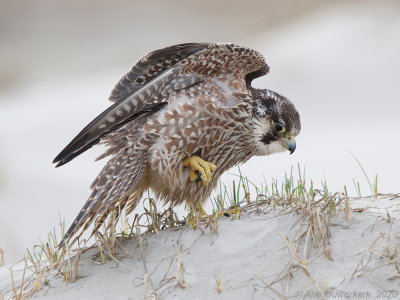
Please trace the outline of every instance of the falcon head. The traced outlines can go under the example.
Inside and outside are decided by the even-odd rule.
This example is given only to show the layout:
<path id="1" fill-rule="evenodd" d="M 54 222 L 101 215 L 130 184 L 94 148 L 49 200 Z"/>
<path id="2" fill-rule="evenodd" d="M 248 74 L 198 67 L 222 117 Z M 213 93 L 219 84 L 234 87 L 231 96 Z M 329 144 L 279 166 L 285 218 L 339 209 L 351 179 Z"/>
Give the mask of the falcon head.
<path id="1" fill-rule="evenodd" d="M 287 150 L 292 154 L 296 148 L 296 137 L 299 133 L 301 129 L 300 117 L 298 112 L 292 103 L 288 99 L 277 93 L 269 90 L 252 89 L 252 94 L 254 98 L 253 107 L 253 119 L 255 126 L 254 130 L 256 139 L 255 143 L 258 151 L 258 155 L 267 155 Z"/>

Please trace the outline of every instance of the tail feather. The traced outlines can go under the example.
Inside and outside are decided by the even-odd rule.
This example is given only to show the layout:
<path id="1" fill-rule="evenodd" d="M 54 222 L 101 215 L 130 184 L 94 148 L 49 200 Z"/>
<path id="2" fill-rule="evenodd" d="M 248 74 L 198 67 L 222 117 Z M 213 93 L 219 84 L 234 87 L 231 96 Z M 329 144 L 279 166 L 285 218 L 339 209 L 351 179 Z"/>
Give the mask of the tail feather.
<path id="1" fill-rule="evenodd" d="M 130 166 L 124 170 L 123 179 L 121 179 L 121 183 L 113 186 L 113 187 L 106 197 L 110 199 L 102 202 L 102 204 L 98 210 L 98 212 L 102 213 L 106 213 L 111 207 L 119 198 L 119 195 L 126 195 L 139 180 L 141 179 L 145 169 L 145 162 L 147 162 L 148 157 L 148 153 L 142 153 L 139 157 L 135 157 L 132 162 L 129 163 Z M 132 178 L 134 180 L 128 180 Z M 127 160 L 131 161 L 129 158 Z"/>
<path id="2" fill-rule="evenodd" d="M 109 214 L 114 211 L 124 207 L 131 193 L 142 179 L 147 165 L 148 155 L 147 151 L 128 155 L 126 148 L 111 159 L 106 165 L 95 181 L 94 189 L 91 195 L 77 216 L 65 235 L 59 246 L 67 242 L 80 230 L 80 234 L 76 237 L 79 238 L 95 219 L 95 225 L 91 235 L 102 225 Z M 114 172 L 119 168 L 119 173 Z"/>

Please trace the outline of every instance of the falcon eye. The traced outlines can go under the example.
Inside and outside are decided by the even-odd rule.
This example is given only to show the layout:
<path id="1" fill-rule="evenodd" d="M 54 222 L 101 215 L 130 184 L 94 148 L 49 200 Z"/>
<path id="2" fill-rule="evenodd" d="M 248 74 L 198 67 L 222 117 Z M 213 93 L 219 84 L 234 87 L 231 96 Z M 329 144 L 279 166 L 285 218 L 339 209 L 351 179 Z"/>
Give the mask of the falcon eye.
<path id="1" fill-rule="evenodd" d="M 278 133 L 280 133 L 285 131 L 285 127 L 279 123 L 276 123 L 275 126 L 275 128 Z"/>

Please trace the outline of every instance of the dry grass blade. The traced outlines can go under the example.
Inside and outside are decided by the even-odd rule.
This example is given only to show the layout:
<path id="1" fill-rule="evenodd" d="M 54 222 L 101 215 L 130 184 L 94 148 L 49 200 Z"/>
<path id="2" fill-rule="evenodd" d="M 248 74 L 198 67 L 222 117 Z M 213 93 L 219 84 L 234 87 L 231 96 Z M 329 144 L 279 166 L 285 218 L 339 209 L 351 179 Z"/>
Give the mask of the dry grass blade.
<path id="1" fill-rule="evenodd" d="M 76 254 L 74 257 L 74 261 L 72 261 L 71 255 L 70 251 L 68 247 L 65 247 L 66 251 L 65 253 L 66 255 L 66 263 L 64 263 L 62 269 L 61 273 L 63 276 L 64 282 L 75 283 L 78 277 L 78 270 L 81 252 L 80 247 L 78 242 L 78 249 Z"/>
<path id="2" fill-rule="evenodd" d="M 156 299 L 156 293 L 154 285 L 151 279 L 151 275 L 148 270 L 146 263 L 145 255 L 147 247 L 147 244 L 145 248 L 142 252 L 141 259 L 145 271 L 144 282 L 144 294 L 143 298 L 144 300 L 149 299 Z M 147 292 L 149 283 L 152 289 L 152 293 L 149 295 L 147 295 Z"/>
<path id="3" fill-rule="evenodd" d="M 277 282 L 281 281 L 279 280 L 278 280 L 275 282 L 271 284 L 268 284 L 262 279 L 257 275 L 255 275 L 255 277 L 253 278 L 255 278 L 262 282 L 265 286 L 265 287 L 269 289 L 282 300 L 286 300 L 287 298 L 285 297 L 275 289 L 271 286 Z"/>
<path id="4" fill-rule="evenodd" d="M 359 273 L 365 269 L 371 261 L 373 256 L 373 254 L 371 250 L 375 247 L 375 244 L 377 244 L 379 240 L 383 238 L 385 236 L 382 234 L 380 234 L 371 244 L 367 250 L 366 250 L 361 254 L 363 254 L 358 264 L 357 265 L 355 270 L 350 278 L 351 279 L 352 279 L 357 275 L 355 274 Z"/>
<path id="5" fill-rule="evenodd" d="M 366 273 L 382 267 L 393 263 L 396 264 L 399 260 L 400 262 L 400 257 L 393 259 L 379 265 L 366 270 L 362 272 L 359 276 L 361 276 Z"/>
<path id="6" fill-rule="evenodd" d="M 154 290 L 153 283 L 151 279 L 151 275 L 148 273 L 146 273 L 144 279 L 144 300 L 149 299 L 156 299 L 156 294 L 155 296 L 154 292 L 150 295 L 147 295 L 148 284 L 151 283 L 149 284 L 153 287 L 153 291 Z"/>
<path id="7" fill-rule="evenodd" d="M 322 298 L 325 299 L 324 293 L 322 291 L 315 279 L 311 274 L 307 268 L 307 266 L 305 262 L 300 258 L 298 254 L 295 250 L 292 243 L 291 242 L 285 234 L 280 233 L 282 237 L 283 237 L 287 244 L 288 248 L 293 256 L 294 257 L 295 257 L 298 264 L 298 266 L 303 272 L 312 282 L 315 288 L 319 291 Z"/>
<path id="8" fill-rule="evenodd" d="M 276 179 L 270 184 L 255 185 L 240 173 L 237 181 L 233 181 L 231 186 L 220 185 L 219 193 L 213 200 L 214 211 L 211 216 L 204 215 L 196 219 L 194 228 L 200 230 L 203 235 L 207 228 L 211 228 L 218 234 L 219 217 L 239 218 L 241 212 L 260 214 L 272 214 L 275 218 L 287 214 L 296 215 L 296 229 L 288 236 L 281 234 L 294 260 L 284 264 L 284 269 L 267 280 L 255 275 L 249 280 L 258 280 L 257 285 L 263 284 L 278 297 L 284 299 L 286 295 L 274 285 L 283 280 L 288 291 L 295 271 L 301 270 L 320 294 L 324 295 L 315 278 L 311 274 L 308 265 L 323 254 L 326 259 L 332 260 L 330 245 L 330 221 L 340 212 L 344 212 L 346 220 L 350 223 L 352 211 L 345 186 L 345 192 L 331 193 L 324 181 L 320 190 L 314 188 L 314 183 L 306 187 L 306 180 L 299 167 L 299 179 L 295 182 L 292 172 L 284 178 L 282 185 Z M 128 238 L 133 238 L 139 242 L 139 251 L 145 251 L 146 235 L 170 228 L 179 228 L 187 225 L 192 216 L 188 215 L 182 219 L 178 218 L 172 207 L 162 210 L 156 206 L 158 202 L 150 196 L 143 201 L 144 213 L 135 215 L 134 220 L 130 223 L 124 214 L 124 210 L 111 212 L 101 232 L 97 231 L 95 235 L 98 252 L 95 262 L 104 264 L 109 257 L 119 263 L 121 255 L 132 256 L 124 250 L 123 241 Z M 50 271 L 58 270 L 66 282 L 75 282 L 78 278 L 80 255 L 89 248 L 81 249 L 78 242 L 78 250 L 70 250 L 66 244 L 61 252 L 57 247 L 58 243 L 54 232 L 49 234 L 47 242 L 35 247 L 32 253 L 28 252 L 29 270 L 33 270 L 34 276 L 14 289 L 15 298 L 21 299 L 27 295 L 31 296 L 40 291 Z M 140 277 L 145 288 L 143 299 L 157 298 L 156 292 L 160 295 L 167 289 L 179 287 L 185 289 L 184 269 L 182 255 L 185 251 L 181 247 L 166 259 L 171 260 L 169 268 L 163 279 L 153 287 L 152 276 L 155 270 L 148 272 L 144 258 L 145 274 Z M 390 264 L 394 265 L 399 274 L 399 259 L 400 247 L 398 243 L 393 243 L 385 249 L 384 255 L 380 253 L 372 246 L 364 255 L 352 277 Z M 386 260 L 384 263 L 366 268 L 373 256 L 378 256 Z M 217 292 L 222 292 L 219 274 L 214 276 Z M 174 268 L 169 272 L 175 260 L 177 264 L 176 276 L 172 275 Z M 118 232 L 116 227 L 120 219 L 122 231 Z M 255 200 L 251 201 L 252 194 L 256 196 Z M 230 289 L 226 282 L 226 292 Z M 161 290 L 168 282 L 169 286 Z M 2 257 L 0 248 L 0 264 Z M 390 216 L 386 219 L 391 222 Z"/>
<path id="9" fill-rule="evenodd" d="M 11 266 L 10 270 L 11 282 L 12 284 L 13 298 L 17 300 L 23 299 L 28 297 L 32 295 L 33 293 L 33 291 L 32 290 L 27 292 L 28 293 L 24 293 L 25 285 L 26 285 L 25 278 L 26 272 L 28 265 L 28 261 L 25 255 L 23 262 L 24 260 L 24 267 L 21 282 L 20 282 L 18 290 L 17 290 L 14 279 L 13 272 L 13 266 Z"/>
<path id="10" fill-rule="evenodd" d="M 176 258 L 178 269 L 178 274 L 177 283 L 180 288 L 184 289 L 185 287 L 185 282 L 183 274 L 184 272 L 182 257 L 182 245 L 181 245 L 178 250 Z"/>
<path id="11" fill-rule="evenodd" d="M 351 279 L 357 275 L 357 277 L 362 276 L 367 273 L 391 264 L 393 264 L 396 271 L 395 275 L 391 276 L 392 279 L 400 275 L 400 270 L 399 266 L 400 258 L 400 246 L 397 238 L 393 236 L 391 232 L 393 223 L 390 223 L 389 233 L 382 233 L 377 237 L 363 254 L 361 259 L 352 275 Z M 381 263 L 374 266 L 370 266 L 374 258 L 382 259 L 387 260 L 383 263 Z M 392 218 L 388 218 L 389 221 L 392 222 Z M 383 253 L 378 250 L 383 249 Z M 380 261 L 375 259 L 374 261 Z"/>

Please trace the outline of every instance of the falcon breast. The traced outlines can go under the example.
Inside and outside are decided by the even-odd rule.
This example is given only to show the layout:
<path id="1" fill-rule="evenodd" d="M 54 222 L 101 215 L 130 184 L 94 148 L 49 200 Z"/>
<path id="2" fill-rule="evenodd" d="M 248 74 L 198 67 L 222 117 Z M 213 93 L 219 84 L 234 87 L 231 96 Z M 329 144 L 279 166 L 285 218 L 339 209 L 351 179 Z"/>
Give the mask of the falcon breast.
<path id="1" fill-rule="evenodd" d="M 146 190 L 151 189 L 160 201 L 174 205 L 184 203 L 190 205 L 204 202 L 216 186 L 219 178 L 226 170 L 257 155 L 267 155 L 288 150 L 292 153 L 296 147 L 295 139 L 301 128 L 299 115 L 293 104 L 286 98 L 270 90 L 252 88 L 252 80 L 268 73 L 269 68 L 261 54 L 251 49 L 232 44 L 212 43 L 188 43 L 169 47 L 152 52 L 140 59 L 112 90 L 109 100 L 114 103 L 85 127 L 53 161 L 60 167 L 99 142 L 104 144 L 109 148 L 98 158 L 111 157 L 91 186 L 93 192 L 67 232 L 65 239 L 69 240 L 78 231 L 84 232 L 94 220 L 94 233 L 112 211 L 120 211 L 125 207 L 128 214 L 135 208 Z M 198 173 L 200 181 L 194 180 L 192 172 L 196 170 L 196 162 L 204 165 L 203 173 Z M 193 156 L 198 160 L 190 165 Z M 204 162 L 213 167 L 208 168 Z"/>

